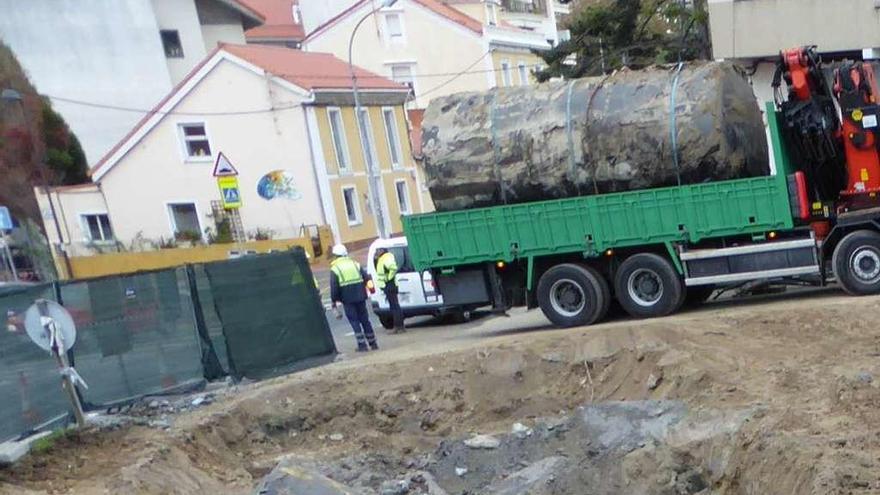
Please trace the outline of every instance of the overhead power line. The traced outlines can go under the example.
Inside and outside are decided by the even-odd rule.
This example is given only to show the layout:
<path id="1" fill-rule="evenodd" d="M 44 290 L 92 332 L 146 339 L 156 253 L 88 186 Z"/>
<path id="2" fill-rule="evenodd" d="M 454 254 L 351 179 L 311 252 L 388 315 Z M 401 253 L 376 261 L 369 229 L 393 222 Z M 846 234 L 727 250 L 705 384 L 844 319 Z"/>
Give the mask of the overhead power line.
<path id="1" fill-rule="evenodd" d="M 302 104 L 284 105 L 261 109 L 232 111 L 208 112 L 191 112 L 169 111 L 165 112 L 154 109 L 146 109 L 96 102 L 45 94 L 51 100 L 66 103 L 111 110 L 154 115 L 205 116 L 230 116 L 268 113 L 293 109 L 302 107 Z M 470 70 L 492 52 L 487 51 L 462 71 L 455 72 L 433 73 L 414 75 L 414 79 L 442 77 L 449 77 L 449 79 L 425 91 L 421 91 L 415 96 L 420 97 L 434 92 L 449 84 L 465 74 L 484 74 L 503 71 L 503 68 L 492 69 Z M 332 76 L 328 75 L 292 74 L 276 73 L 275 76 L 300 77 L 315 79 L 327 79 L 350 80 L 350 76 Z M 357 76 L 358 80 L 371 79 L 389 79 L 385 76 L 373 75 Z M 533 64 L 524 66 L 533 69 L 541 68 L 542 64 Z M 506 69 L 513 70 L 513 66 Z"/>

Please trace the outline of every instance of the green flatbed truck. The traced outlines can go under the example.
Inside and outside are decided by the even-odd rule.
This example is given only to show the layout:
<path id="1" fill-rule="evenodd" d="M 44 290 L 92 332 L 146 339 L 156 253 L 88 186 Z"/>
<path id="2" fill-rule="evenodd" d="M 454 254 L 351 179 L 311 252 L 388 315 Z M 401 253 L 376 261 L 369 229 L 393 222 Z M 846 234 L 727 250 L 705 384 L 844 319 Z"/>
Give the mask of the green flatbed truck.
<path id="1" fill-rule="evenodd" d="M 676 311 L 687 299 L 704 300 L 715 289 L 753 281 L 784 280 L 823 285 L 835 274 L 843 287 L 854 295 L 880 293 L 880 208 L 830 212 L 826 204 L 817 212 L 801 171 L 792 162 L 783 128 L 785 115 L 768 102 L 767 109 L 771 152 L 776 166 L 775 175 L 768 176 L 448 212 L 403 217 L 404 230 L 415 269 L 430 272 L 447 306 L 470 308 L 489 305 L 502 310 L 512 306 L 539 307 L 556 326 L 588 325 L 603 320 L 614 297 L 627 312 L 638 317 L 664 316 Z"/>

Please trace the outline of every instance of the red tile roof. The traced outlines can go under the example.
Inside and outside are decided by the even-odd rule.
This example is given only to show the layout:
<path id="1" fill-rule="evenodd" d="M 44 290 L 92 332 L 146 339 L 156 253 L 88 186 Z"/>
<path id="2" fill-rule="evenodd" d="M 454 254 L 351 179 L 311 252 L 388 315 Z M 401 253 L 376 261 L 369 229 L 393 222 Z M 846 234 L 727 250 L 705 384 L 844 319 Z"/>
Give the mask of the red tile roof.
<path id="1" fill-rule="evenodd" d="M 304 36 L 304 30 L 301 23 L 296 23 L 293 16 L 293 9 L 298 0 L 248 0 L 255 10 L 265 18 L 264 24 L 247 30 L 245 34 L 248 39 L 263 39 L 302 40 Z"/>
<path id="2" fill-rule="evenodd" d="M 254 7 L 254 0 L 219 0 L 223 3 L 237 10 L 241 13 L 259 22 L 265 21 L 265 16 Z"/>
<path id="3" fill-rule="evenodd" d="M 236 45 L 222 44 L 222 49 L 251 63 L 306 90 L 337 89 L 352 89 L 348 63 L 328 53 L 310 52 L 280 47 L 257 45 Z M 358 86 L 362 89 L 381 89 L 397 91 L 401 90 L 408 91 L 408 87 L 361 68 L 355 67 L 355 73 L 358 79 Z"/>
<path id="4" fill-rule="evenodd" d="M 445 4 L 438 0 L 410 0 L 413 2 L 429 10 L 478 34 L 482 34 L 483 30 L 482 22 L 456 9 Z M 316 28 L 306 36 L 306 41 L 324 32 L 328 28 L 358 9 L 364 4 L 372 0 L 360 0 Z"/>
<path id="5" fill-rule="evenodd" d="M 259 45 L 243 45 L 221 44 L 201 61 L 115 145 L 102 157 L 90 171 L 92 176 L 107 165 L 108 160 L 130 140 L 152 118 L 163 111 L 162 107 L 178 93 L 220 50 L 242 59 L 305 90 L 332 90 L 352 88 L 348 63 L 331 54 L 315 52 L 306 52 L 289 48 Z M 411 88 L 356 66 L 355 71 L 360 89 L 408 92 Z"/>

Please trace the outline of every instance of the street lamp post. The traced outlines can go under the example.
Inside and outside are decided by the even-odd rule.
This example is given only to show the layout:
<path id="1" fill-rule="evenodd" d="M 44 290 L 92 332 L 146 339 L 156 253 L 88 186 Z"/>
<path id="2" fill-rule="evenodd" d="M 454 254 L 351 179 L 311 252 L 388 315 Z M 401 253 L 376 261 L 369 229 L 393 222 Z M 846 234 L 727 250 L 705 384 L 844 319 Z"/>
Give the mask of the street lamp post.
<path id="1" fill-rule="evenodd" d="M 356 33 L 360 26 L 371 16 L 380 9 L 392 6 L 398 0 L 383 0 L 379 7 L 375 8 L 358 21 L 353 30 L 350 37 L 348 55 L 349 68 L 352 84 L 355 109 L 355 115 L 361 141 L 363 146 L 368 178 L 368 188 L 380 238 L 384 238 L 388 236 L 382 200 L 379 193 L 381 185 L 377 165 L 374 161 L 371 147 L 368 143 L 369 134 L 366 128 L 366 123 L 362 117 L 362 109 L 360 101 L 357 78 L 353 62 L 353 44 Z"/>

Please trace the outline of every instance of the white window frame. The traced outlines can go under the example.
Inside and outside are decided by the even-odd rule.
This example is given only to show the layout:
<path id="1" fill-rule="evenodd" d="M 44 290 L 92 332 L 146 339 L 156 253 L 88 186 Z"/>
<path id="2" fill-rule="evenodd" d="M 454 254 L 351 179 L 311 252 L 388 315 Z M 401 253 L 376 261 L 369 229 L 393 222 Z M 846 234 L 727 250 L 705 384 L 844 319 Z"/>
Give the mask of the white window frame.
<path id="1" fill-rule="evenodd" d="M 84 241 L 99 244 L 111 244 L 116 242 L 112 224 L 110 221 L 109 213 L 106 211 L 88 211 L 79 213 L 80 225 L 82 230 Z M 93 239 L 91 236 L 91 231 L 88 225 L 87 217 L 92 216 L 98 216 L 101 215 L 106 216 L 109 223 L 112 236 L 108 239 L 104 238 L 105 234 L 99 220 L 98 226 L 101 233 L 102 239 Z"/>
<path id="2" fill-rule="evenodd" d="M 416 73 L 416 62 L 385 62 L 385 64 L 389 66 L 389 79 L 390 79 L 401 84 L 407 84 L 394 79 L 394 71 L 395 67 L 406 68 L 409 70 L 409 75 L 412 85 L 412 90 L 415 96 L 418 96 L 418 79 Z"/>
<path id="3" fill-rule="evenodd" d="M 182 121 L 176 123 L 177 134 L 182 155 L 185 162 L 206 163 L 213 163 L 215 155 L 215 148 L 212 140 L 207 122 L 201 121 Z M 204 156 L 191 156 L 187 145 L 189 138 L 185 135 L 184 128 L 188 126 L 202 126 L 204 130 L 204 135 L 211 153 Z"/>
<path id="4" fill-rule="evenodd" d="M 518 70 L 518 75 L 520 82 L 520 86 L 527 86 L 531 84 L 530 79 L 529 70 L 528 72 L 528 67 L 525 61 L 519 61 L 517 66 Z"/>
<path id="5" fill-rule="evenodd" d="M 403 13 L 401 10 L 393 10 L 395 11 L 385 12 L 382 16 L 384 41 L 385 41 L 386 46 L 399 46 L 407 44 L 407 36 Z M 392 37 L 389 25 L 388 18 L 394 16 L 399 20 L 400 36 Z"/>
<path id="6" fill-rule="evenodd" d="M 343 208 L 346 213 L 346 218 L 348 226 L 355 226 L 363 224 L 363 219 L 359 202 L 357 187 L 356 185 L 346 185 L 341 188 L 342 192 Z M 346 191 L 352 191 L 351 197 L 353 202 L 353 208 L 355 215 L 355 221 L 348 217 L 348 209 L 346 205 Z"/>
<path id="7" fill-rule="evenodd" d="M 487 0 L 485 6 L 486 4 L 486 21 L 488 25 L 493 26 L 498 26 L 498 13 L 497 6 L 493 0 Z"/>
<path id="8" fill-rule="evenodd" d="M 328 129 L 329 127 L 331 142 L 336 160 L 337 170 L 339 175 L 350 174 L 352 171 L 352 165 L 350 153 L 348 145 L 342 109 L 338 107 L 327 107 Z M 338 114 L 339 118 L 340 132 L 338 136 L 340 143 L 336 142 L 337 137 L 334 133 L 333 128 L 333 119 L 332 114 Z M 342 157 L 340 157 L 337 143 L 342 150 Z M 343 166 L 343 160 L 346 164 Z"/>
<path id="9" fill-rule="evenodd" d="M 386 141 L 388 146 L 391 163 L 393 169 L 400 169 L 404 167 L 404 161 L 401 136 L 398 129 L 397 122 L 397 114 L 394 107 L 382 107 L 381 111 L 382 113 L 383 125 L 386 135 Z M 388 116 L 390 112 L 391 119 L 391 130 L 389 127 Z M 395 153 L 397 156 L 397 161 L 395 161 Z"/>
<path id="10" fill-rule="evenodd" d="M 367 153 L 370 153 L 370 158 L 374 166 L 381 171 L 381 165 L 378 159 L 378 154 L 369 111 L 369 107 L 361 107 L 361 111 L 365 116 L 364 121 L 366 138 L 367 142 L 365 143 L 361 138 L 362 149 L 364 156 L 364 165 L 365 171 L 368 175 L 369 173 Z M 360 125 L 359 115 L 357 115 L 357 110 L 355 110 L 356 125 Z M 362 137 L 359 130 L 359 137 Z M 367 146 L 369 143 L 369 149 Z"/>
<path id="11" fill-rule="evenodd" d="M 172 208 L 175 205 L 184 205 L 191 204 L 194 206 L 199 228 L 198 233 L 201 239 L 204 239 L 204 226 L 202 223 L 201 213 L 197 201 L 193 199 L 183 200 L 169 201 L 165 203 L 166 211 L 168 216 L 172 239 L 176 239 L 176 235 L 178 231 Z"/>
<path id="12" fill-rule="evenodd" d="M 500 61 L 501 73 L 501 77 L 502 87 L 509 87 L 513 85 L 512 80 L 511 64 L 509 60 L 504 59 Z"/>
<path id="13" fill-rule="evenodd" d="M 404 179 L 399 179 L 394 181 L 395 187 L 395 195 L 397 200 L 398 210 L 401 215 L 407 215 L 412 214 L 412 204 L 409 192 L 407 181 Z M 406 210 L 401 203 L 400 191 L 402 191 L 397 187 L 401 184 L 403 184 L 404 201 L 406 205 Z"/>

